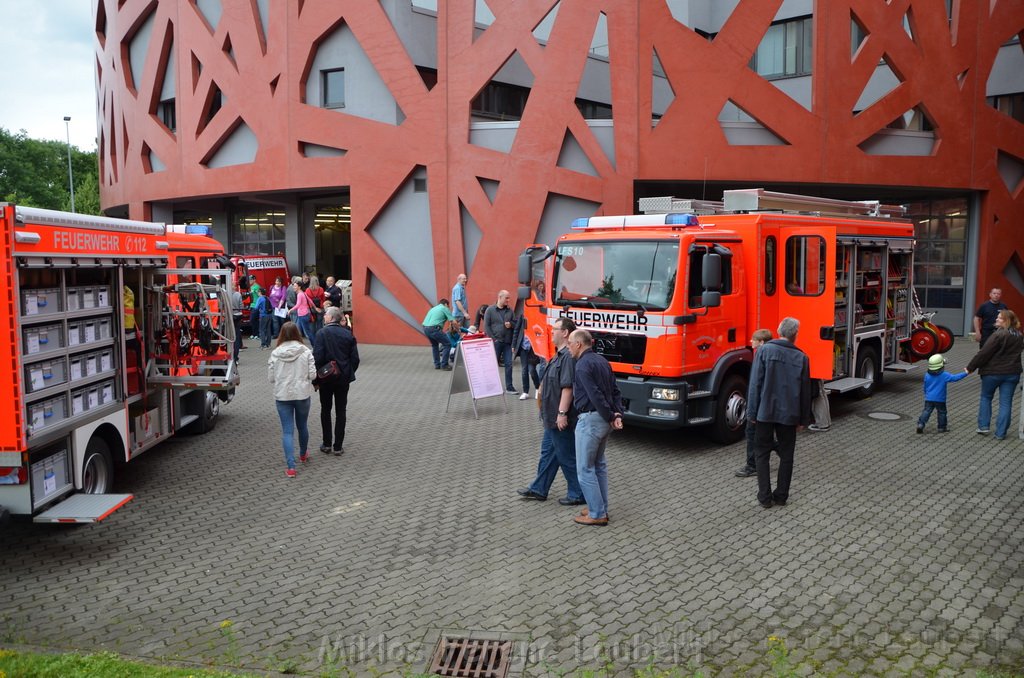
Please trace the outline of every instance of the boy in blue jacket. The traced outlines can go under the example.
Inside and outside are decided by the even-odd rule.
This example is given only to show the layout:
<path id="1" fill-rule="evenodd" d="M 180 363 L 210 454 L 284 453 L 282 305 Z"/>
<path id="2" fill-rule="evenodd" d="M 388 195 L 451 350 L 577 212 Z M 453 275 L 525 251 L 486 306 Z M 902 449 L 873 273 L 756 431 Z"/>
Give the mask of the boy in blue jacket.
<path id="1" fill-rule="evenodd" d="M 928 361 L 928 370 L 924 378 L 924 393 L 925 401 L 924 408 L 918 420 L 916 432 L 921 434 L 933 410 L 938 410 L 938 432 L 943 433 L 947 432 L 947 410 L 946 406 L 947 394 L 947 384 L 964 379 L 968 374 L 967 370 L 953 375 L 944 370 L 946 362 L 944 356 L 937 354 L 930 357 Z"/>

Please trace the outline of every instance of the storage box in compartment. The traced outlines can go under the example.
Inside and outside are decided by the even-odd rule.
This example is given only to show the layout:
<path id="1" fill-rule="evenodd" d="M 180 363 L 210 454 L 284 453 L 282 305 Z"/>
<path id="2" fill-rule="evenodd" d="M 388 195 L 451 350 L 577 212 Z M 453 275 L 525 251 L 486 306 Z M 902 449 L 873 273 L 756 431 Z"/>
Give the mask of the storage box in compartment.
<path id="1" fill-rule="evenodd" d="M 97 301 L 96 288 L 92 286 L 67 287 L 67 311 L 73 311 L 95 309 L 97 306 Z"/>
<path id="2" fill-rule="evenodd" d="M 66 396 L 60 395 L 49 399 L 34 403 L 30 403 L 27 407 L 29 423 L 32 433 L 57 424 L 67 418 L 68 414 Z"/>
<path id="3" fill-rule="evenodd" d="M 71 415 L 76 416 L 104 404 L 101 400 L 103 391 L 102 384 L 94 384 L 75 390 L 70 393 L 71 401 Z"/>
<path id="4" fill-rule="evenodd" d="M 105 286 L 98 286 L 94 287 L 96 303 L 96 308 L 102 309 L 111 307 L 110 288 L 104 285 Z"/>
<path id="5" fill-rule="evenodd" d="M 67 347 L 75 347 L 81 345 L 83 342 L 83 331 L 84 321 L 68 321 L 67 340 Z"/>
<path id="6" fill-rule="evenodd" d="M 40 505 L 56 493 L 71 484 L 71 476 L 68 450 L 66 443 L 54 449 L 55 453 L 31 464 L 30 472 L 32 491 L 35 505 Z"/>
<path id="7" fill-rule="evenodd" d="M 65 344 L 62 325 L 58 323 L 47 325 L 23 327 L 23 355 L 33 355 L 39 353 L 63 348 Z"/>
<path id="8" fill-rule="evenodd" d="M 116 388 L 115 381 L 112 379 L 101 381 L 98 386 L 99 394 L 99 405 L 104 405 L 116 401 Z"/>
<path id="9" fill-rule="evenodd" d="M 108 318 L 96 319 L 96 329 L 97 341 L 101 341 L 109 339 L 112 337 L 112 321 Z"/>
<path id="10" fill-rule="evenodd" d="M 36 289 L 21 289 L 21 312 L 23 317 L 32 317 L 53 314 L 60 312 L 60 288 L 40 288 Z"/>
<path id="11" fill-rule="evenodd" d="M 49 360 L 26 364 L 24 368 L 24 386 L 26 393 L 37 392 L 50 387 L 66 383 L 68 381 L 67 368 L 65 358 Z"/>

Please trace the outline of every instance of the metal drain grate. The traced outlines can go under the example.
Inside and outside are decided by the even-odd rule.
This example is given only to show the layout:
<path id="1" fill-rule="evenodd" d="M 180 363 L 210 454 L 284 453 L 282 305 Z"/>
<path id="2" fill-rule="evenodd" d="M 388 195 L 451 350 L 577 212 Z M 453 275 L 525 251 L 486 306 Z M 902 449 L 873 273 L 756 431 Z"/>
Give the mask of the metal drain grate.
<path id="1" fill-rule="evenodd" d="M 509 668 L 512 649 L 512 640 L 489 640 L 442 636 L 432 659 L 428 673 L 437 675 L 461 678 L 505 678 Z"/>

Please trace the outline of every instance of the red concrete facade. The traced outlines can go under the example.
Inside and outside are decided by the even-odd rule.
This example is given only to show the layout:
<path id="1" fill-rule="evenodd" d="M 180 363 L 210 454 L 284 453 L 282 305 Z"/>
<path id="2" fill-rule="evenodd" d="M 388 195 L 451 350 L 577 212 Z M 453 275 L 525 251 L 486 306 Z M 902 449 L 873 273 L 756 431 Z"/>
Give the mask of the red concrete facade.
<path id="1" fill-rule="evenodd" d="M 363 0 L 299 0 L 269 3 L 268 34 L 264 36 L 256 0 L 222 0 L 223 13 L 214 31 L 189 0 L 98 0 L 97 33 L 102 204 L 106 207 L 128 205 L 131 217 L 146 218 L 154 200 L 350 186 L 354 291 L 361 341 L 422 344 L 423 337 L 367 295 L 370 277 L 375 275 L 417 320 L 431 304 L 368 232 L 374 220 L 417 165 L 428 168 L 437 296 L 447 296 L 456 275 L 464 270 L 460 202 L 483 230 L 471 275 L 470 305 L 491 301 L 499 287 L 514 289 L 516 253 L 534 238 L 547 197 L 553 192 L 601 204 L 600 214 L 634 211 L 633 181 L 646 179 L 942 187 L 981 191 L 978 291 L 983 300 L 988 287 L 1001 286 L 1010 308 L 1024 309 L 1024 294 L 1004 272 L 1024 274 L 1023 185 L 1007 186 L 998 169 L 999 154 L 1024 164 L 1023 125 L 985 104 L 985 86 L 1000 46 L 1024 31 L 1024 4 L 1014 1 L 956 2 L 951 26 L 940 2 L 917 0 L 840 0 L 814 3 L 813 105 L 809 111 L 747 66 L 782 1 L 741 2 L 712 42 L 676 21 L 664 3 L 654 0 L 562 0 L 548 43 L 542 46 L 531 33 L 557 0 L 487 0 L 497 20 L 474 40 L 474 0 L 448 0 L 438 3 L 438 84 L 428 90 L 380 3 Z M 342 21 L 351 29 L 407 117 L 396 127 L 304 103 L 304 82 L 317 43 Z M 469 144 L 470 102 L 516 51 L 532 72 L 535 81 L 510 154 Z M 573 103 L 600 13 L 607 18 L 615 141 L 615 162 L 608 159 Z M 867 155 L 858 145 L 915 105 L 928 112 L 939 140 L 929 157 Z M 730 146 L 716 118 L 730 99 L 788 144 L 780 146 Z M 260 142 L 255 162 L 216 169 L 203 164 L 243 119 Z M 177 132 L 172 135 L 155 116 L 166 60 L 173 51 L 177 80 Z M 882 57 L 902 83 L 873 105 L 854 116 L 855 102 Z M 155 18 L 143 76 L 133 83 L 125 45 L 152 12 Z M 676 99 L 652 129 L 652 56 L 656 50 Z M 588 176 L 556 165 L 567 129 L 575 137 L 600 176 Z M 214 80 L 227 98 L 224 106 L 205 127 L 201 123 Z M 304 157 L 302 142 L 346 150 L 344 157 Z M 851 15 L 870 35 L 851 60 Z M 493 204 L 480 185 L 480 177 L 501 183 Z M 151 172 L 149 151 L 159 156 L 167 169 Z M 913 40 L 902 26 L 909 10 Z"/>

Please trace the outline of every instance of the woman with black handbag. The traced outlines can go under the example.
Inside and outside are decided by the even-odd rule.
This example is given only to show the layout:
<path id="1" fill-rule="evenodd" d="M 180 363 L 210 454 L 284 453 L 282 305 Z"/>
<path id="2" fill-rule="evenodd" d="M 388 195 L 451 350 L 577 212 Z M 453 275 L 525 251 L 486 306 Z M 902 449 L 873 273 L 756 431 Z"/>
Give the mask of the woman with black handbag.
<path id="1" fill-rule="evenodd" d="M 344 315 L 341 309 L 333 306 L 326 309 L 325 315 L 326 323 L 323 329 L 317 333 L 314 343 L 313 353 L 318 376 L 317 381 L 321 406 L 321 422 L 323 434 L 323 442 L 319 448 L 321 452 L 340 456 L 344 452 L 347 400 L 350 383 L 355 380 L 355 374 L 359 364 L 359 358 L 356 339 L 347 325 L 342 324 Z M 332 427 L 332 406 L 336 413 Z"/>

